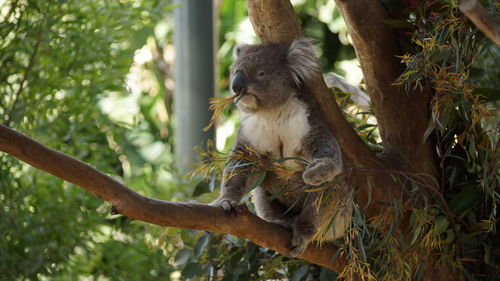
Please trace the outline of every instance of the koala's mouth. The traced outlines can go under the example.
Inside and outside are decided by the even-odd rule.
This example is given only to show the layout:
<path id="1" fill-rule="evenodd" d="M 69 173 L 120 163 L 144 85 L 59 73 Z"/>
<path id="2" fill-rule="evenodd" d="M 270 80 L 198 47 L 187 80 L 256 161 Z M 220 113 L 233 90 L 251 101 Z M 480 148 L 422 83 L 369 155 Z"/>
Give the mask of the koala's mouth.
<path id="1" fill-rule="evenodd" d="M 256 95 L 249 93 L 236 94 L 239 95 L 236 99 L 235 102 L 237 105 L 241 105 L 247 108 L 256 108 L 257 106 L 257 99 Z"/>
<path id="2" fill-rule="evenodd" d="M 236 103 L 237 102 L 240 102 L 244 104 L 247 104 L 253 100 L 256 100 L 256 96 L 252 94 L 241 94 L 237 99 Z"/>

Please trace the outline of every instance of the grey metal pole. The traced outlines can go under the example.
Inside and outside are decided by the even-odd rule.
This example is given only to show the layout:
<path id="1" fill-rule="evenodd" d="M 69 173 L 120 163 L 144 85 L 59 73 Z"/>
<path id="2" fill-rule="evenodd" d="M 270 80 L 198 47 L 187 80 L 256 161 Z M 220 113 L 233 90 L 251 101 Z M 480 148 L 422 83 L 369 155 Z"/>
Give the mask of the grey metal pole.
<path id="1" fill-rule="evenodd" d="M 174 31 L 174 42 L 176 51 L 175 70 L 174 110 L 176 123 L 175 130 L 175 150 L 177 165 L 181 171 L 191 168 L 192 164 L 196 159 L 196 154 L 193 148 L 205 144 L 208 139 L 213 139 L 214 135 L 213 130 L 204 133 L 202 129 L 208 124 L 211 114 L 208 110 L 208 100 L 215 95 L 215 51 L 214 28 L 214 10 L 212 0 L 175 0 L 175 4 L 180 4 L 174 11 L 175 22 Z"/>

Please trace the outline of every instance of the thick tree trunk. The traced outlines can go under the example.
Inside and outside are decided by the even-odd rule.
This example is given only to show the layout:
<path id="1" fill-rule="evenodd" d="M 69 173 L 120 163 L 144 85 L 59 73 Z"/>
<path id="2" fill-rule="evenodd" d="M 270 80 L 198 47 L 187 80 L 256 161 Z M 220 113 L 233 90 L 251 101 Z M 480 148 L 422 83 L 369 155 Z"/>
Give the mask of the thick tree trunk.
<path id="1" fill-rule="evenodd" d="M 341 0 L 335 0 L 344 18 L 353 41 L 354 47 L 364 75 L 367 91 L 372 101 L 384 147 L 384 151 L 380 158 L 388 166 L 413 172 L 435 174 L 430 141 L 422 139 L 428 123 L 428 104 L 429 96 L 427 92 L 413 91 L 407 92 L 401 87 L 397 87 L 393 85 L 404 69 L 397 56 L 402 55 L 395 32 L 383 22 L 389 19 L 381 1 L 351 0 L 347 1 Z"/>

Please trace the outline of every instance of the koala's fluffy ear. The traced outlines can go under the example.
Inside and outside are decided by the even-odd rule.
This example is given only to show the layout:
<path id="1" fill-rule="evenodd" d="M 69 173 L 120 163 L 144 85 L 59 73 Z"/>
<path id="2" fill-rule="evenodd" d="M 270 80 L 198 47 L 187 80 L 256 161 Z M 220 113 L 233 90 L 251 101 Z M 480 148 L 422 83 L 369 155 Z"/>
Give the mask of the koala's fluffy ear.
<path id="1" fill-rule="evenodd" d="M 233 60 L 236 60 L 239 56 L 242 50 L 249 46 L 248 44 L 238 44 L 240 45 L 235 46 L 233 50 Z"/>
<path id="2" fill-rule="evenodd" d="M 316 58 L 316 48 L 310 39 L 306 38 L 301 38 L 293 41 L 288 49 L 287 59 L 289 68 L 291 69 L 292 77 L 297 85 L 305 84 L 306 86 L 310 82 L 312 78 L 319 69 L 319 67 Z"/>

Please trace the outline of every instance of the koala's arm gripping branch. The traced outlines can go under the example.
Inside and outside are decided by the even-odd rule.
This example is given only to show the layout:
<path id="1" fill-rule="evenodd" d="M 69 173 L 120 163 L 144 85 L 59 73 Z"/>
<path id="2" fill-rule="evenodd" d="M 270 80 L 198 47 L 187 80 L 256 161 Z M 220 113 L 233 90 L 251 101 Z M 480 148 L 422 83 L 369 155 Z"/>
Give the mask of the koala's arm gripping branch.
<path id="1" fill-rule="evenodd" d="M 20 133 L 0 124 L 0 150 L 38 169 L 79 186 L 91 192 L 96 196 L 108 202 L 113 206 L 113 210 L 134 219 L 158 225 L 184 228 L 236 235 L 250 240 L 261 246 L 283 253 L 287 253 L 290 236 L 290 232 L 279 226 L 264 221 L 245 209 L 238 210 L 234 215 L 228 215 L 220 208 L 198 203 L 180 203 L 164 201 L 146 197 L 135 192 L 87 164 L 60 152 L 50 149 Z M 300 257 L 306 261 L 339 271 L 345 266 L 345 260 L 339 256 L 335 261 L 331 262 L 331 258 L 338 249 L 332 244 L 325 244 L 321 248 L 311 244 Z"/>

